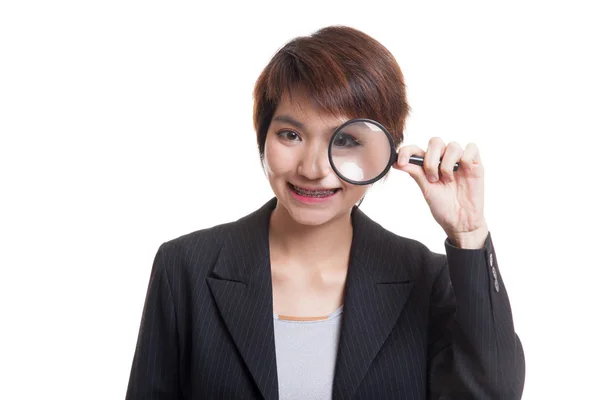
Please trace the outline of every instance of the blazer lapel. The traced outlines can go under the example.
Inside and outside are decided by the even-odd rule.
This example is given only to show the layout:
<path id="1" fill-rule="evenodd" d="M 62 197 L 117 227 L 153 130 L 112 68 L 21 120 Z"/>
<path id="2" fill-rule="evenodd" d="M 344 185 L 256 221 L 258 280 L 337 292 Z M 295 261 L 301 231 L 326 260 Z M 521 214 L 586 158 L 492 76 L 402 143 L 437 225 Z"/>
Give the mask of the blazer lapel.
<path id="1" fill-rule="evenodd" d="M 352 211 L 353 236 L 344 303 L 344 310 L 333 388 L 333 399 L 351 399 L 362 381 L 369 367 L 396 323 L 413 286 L 414 277 L 409 264 L 404 266 L 392 234 L 370 219 L 356 207 Z"/>
<path id="2" fill-rule="evenodd" d="M 278 385 L 274 337 L 272 294 L 268 232 L 270 215 L 276 203 L 275 197 L 257 211 L 232 224 L 229 235 L 224 242 L 211 276 L 207 278 L 210 289 L 228 330 L 263 397 L 268 400 L 278 400 Z"/>
<path id="3" fill-rule="evenodd" d="M 369 367 L 396 323 L 412 288 L 415 273 L 403 258 L 391 234 L 355 207 L 352 212 L 353 235 L 344 302 L 344 311 L 333 386 L 333 399 L 351 399 L 359 386 Z M 263 397 L 268 400 L 278 400 L 278 385 L 273 322 L 272 287 L 269 245 L 269 219 L 277 201 L 274 197 L 257 211 L 232 224 L 228 235 L 223 244 L 211 275 L 207 279 L 210 289 L 228 330 Z"/>

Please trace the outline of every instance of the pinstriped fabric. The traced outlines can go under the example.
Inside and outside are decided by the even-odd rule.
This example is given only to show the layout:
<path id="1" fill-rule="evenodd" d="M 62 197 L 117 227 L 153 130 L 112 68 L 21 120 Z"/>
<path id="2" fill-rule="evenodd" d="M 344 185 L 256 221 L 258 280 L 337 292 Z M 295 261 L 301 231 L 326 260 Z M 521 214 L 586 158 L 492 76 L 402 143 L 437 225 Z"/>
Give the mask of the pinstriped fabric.
<path id="1" fill-rule="evenodd" d="M 371 220 L 357 208 L 351 213 L 354 230 L 332 397 L 336 399 L 519 399 L 522 393 L 525 370 L 523 351 L 513 327 L 509 301 L 497 265 L 490 265 L 496 258 L 490 236 L 482 250 L 460 250 L 446 243 L 446 256 L 432 253 L 421 243 L 394 235 Z M 277 199 L 272 199 L 259 210 L 235 222 L 192 233 L 163 244 L 158 251 L 153 265 L 127 392 L 127 399 L 278 399 L 276 359 L 272 313 L 273 309 L 268 240 L 268 221 Z M 499 288 L 496 292 L 494 273 L 498 278 Z"/>
<path id="2" fill-rule="evenodd" d="M 173 391 L 177 386 L 178 354 L 175 315 L 173 304 L 172 289 L 169 284 L 164 267 L 165 263 L 164 251 L 161 246 L 155 258 L 151 274 L 136 351 L 127 394 L 127 398 L 142 398 L 165 399 L 172 395 L 176 395 Z M 161 346 L 153 346 L 151 353 L 142 350 L 149 344 L 155 345 L 159 342 Z M 142 392 L 146 388 L 152 388 L 152 394 Z"/>

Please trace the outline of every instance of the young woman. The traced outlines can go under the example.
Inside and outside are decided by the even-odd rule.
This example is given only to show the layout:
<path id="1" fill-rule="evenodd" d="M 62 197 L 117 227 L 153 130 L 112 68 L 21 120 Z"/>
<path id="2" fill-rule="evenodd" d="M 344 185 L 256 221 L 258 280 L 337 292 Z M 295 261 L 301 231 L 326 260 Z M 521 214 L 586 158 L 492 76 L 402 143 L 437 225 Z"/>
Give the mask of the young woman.
<path id="1" fill-rule="evenodd" d="M 523 388 L 525 371 L 523 349 L 514 330 L 510 306 L 483 211 L 484 175 L 480 155 L 474 143 L 465 147 L 437 138 L 431 139 L 427 149 L 400 145 L 408 111 L 402 73 L 393 56 L 378 41 L 350 27 L 329 27 L 287 43 L 270 61 L 255 84 L 254 119 L 260 156 L 275 197 L 258 210 L 240 220 L 191 233 L 163 244 L 158 251 L 152 271 L 126 398 L 130 399 L 520 399 Z M 445 255 L 431 253 L 424 245 L 384 230 L 357 207 L 370 185 L 352 185 L 336 175 L 328 159 L 328 146 L 334 130 L 352 118 L 367 118 L 380 122 L 390 131 L 399 156 L 393 167 L 411 175 L 419 185 L 433 215 L 447 235 Z M 423 167 L 408 162 L 408 157 L 416 155 L 424 157 Z"/>

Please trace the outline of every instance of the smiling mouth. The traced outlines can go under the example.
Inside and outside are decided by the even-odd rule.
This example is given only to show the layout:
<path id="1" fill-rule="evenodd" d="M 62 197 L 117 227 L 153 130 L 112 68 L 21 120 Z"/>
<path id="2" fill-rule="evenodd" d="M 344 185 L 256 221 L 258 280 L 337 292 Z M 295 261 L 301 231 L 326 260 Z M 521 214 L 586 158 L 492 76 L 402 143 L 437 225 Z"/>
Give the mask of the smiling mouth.
<path id="1" fill-rule="evenodd" d="M 317 190 L 310 190 L 298 187 L 288 182 L 288 186 L 297 194 L 301 196 L 310 197 L 321 198 L 328 197 L 338 192 L 340 188 L 331 189 Z"/>

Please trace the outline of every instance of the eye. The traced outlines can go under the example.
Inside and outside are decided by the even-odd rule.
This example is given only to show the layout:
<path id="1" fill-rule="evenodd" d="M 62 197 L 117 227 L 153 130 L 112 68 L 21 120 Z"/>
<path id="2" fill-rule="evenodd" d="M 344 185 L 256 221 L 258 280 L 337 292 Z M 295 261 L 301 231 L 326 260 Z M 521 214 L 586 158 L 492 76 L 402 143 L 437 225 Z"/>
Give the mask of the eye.
<path id="1" fill-rule="evenodd" d="M 277 133 L 277 136 L 286 140 L 293 141 L 299 141 L 300 139 L 299 135 L 295 132 L 290 130 L 285 130 Z"/>
<path id="2" fill-rule="evenodd" d="M 348 134 L 342 133 L 340 133 L 335 137 L 334 142 L 334 146 L 344 148 L 351 148 L 359 146 L 361 146 L 361 143 L 354 137 Z"/>

